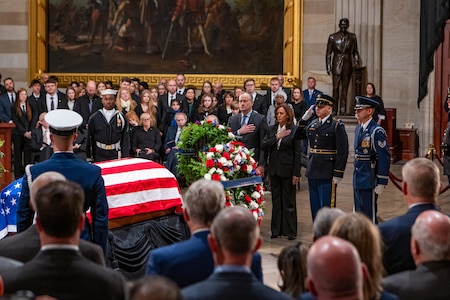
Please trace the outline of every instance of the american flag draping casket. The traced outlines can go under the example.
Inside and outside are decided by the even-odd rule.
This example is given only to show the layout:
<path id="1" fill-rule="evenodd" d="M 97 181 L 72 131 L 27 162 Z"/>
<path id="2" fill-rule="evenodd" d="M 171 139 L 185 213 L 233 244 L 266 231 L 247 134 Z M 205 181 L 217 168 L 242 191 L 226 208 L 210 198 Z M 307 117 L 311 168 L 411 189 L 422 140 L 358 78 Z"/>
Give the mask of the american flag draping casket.
<path id="1" fill-rule="evenodd" d="M 178 183 L 174 175 L 163 166 L 155 162 L 149 160 L 137 158 L 124 159 L 97 163 L 101 170 L 105 183 L 106 193 L 109 206 L 109 214 L 110 228 L 114 228 L 174 212 L 179 212 L 182 204 L 181 195 Z M 10 184 L 2 190 L 1 195 L 0 224 L 0 239 L 5 237 L 10 232 L 17 232 L 16 221 L 16 215 L 17 203 L 19 199 L 22 185 L 22 177 Z M 90 218 L 89 211 L 86 216 Z"/>

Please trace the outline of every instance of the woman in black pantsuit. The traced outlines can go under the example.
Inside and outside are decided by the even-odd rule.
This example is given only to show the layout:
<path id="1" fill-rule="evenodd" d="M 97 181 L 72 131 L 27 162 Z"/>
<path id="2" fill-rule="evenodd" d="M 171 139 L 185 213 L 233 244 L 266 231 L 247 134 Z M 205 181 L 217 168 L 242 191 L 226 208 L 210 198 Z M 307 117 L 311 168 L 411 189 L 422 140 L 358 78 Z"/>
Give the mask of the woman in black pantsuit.
<path id="1" fill-rule="evenodd" d="M 276 124 L 270 127 L 264 139 L 262 147 L 268 154 L 269 160 L 267 172 L 270 177 L 273 209 L 272 207 L 271 233 L 272 232 L 271 238 L 276 238 L 282 235 L 287 236 L 289 240 L 295 239 L 297 232 L 296 193 L 296 185 L 299 181 L 300 177 L 301 161 L 301 142 L 299 138 L 300 131 L 294 123 L 294 114 L 292 109 L 287 104 L 283 104 L 275 109 L 276 120 Z"/>
<path id="2" fill-rule="evenodd" d="M 19 88 L 16 99 L 11 108 L 11 118 L 16 127 L 12 131 L 12 140 L 14 147 L 14 173 L 15 179 L 23 177 L 26 165 L 31 163 L 31 139 L 32 117 L 32 109 L 28 102 L 27 90 L 23 88 Z"/>

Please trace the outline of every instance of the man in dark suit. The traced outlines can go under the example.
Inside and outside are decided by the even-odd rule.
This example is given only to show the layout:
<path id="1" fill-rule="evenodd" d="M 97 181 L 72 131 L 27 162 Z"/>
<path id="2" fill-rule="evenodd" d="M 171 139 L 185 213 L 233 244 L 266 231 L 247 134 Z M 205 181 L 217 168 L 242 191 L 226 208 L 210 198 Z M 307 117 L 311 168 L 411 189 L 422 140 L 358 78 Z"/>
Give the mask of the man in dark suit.
<path id="1" fill-rule="evenodd" d="M 207 239 L 210 232 L 209 228 L 213 220 L 216 216 L 225 206 L 225 199 L 223 186 L 216 181 L 211 181 L 204 179 L 192 183 L 183 199 L 184 203 L 183 215 L 188 225 L 192 235 L 189 240 L 156 249 L 151 252 L 147 269 L 147 274 L 153 274 L 162 275 L 175 281 L 181 288 L 201 281 L 211 275 L 214 269 L 214 265 L 213 256 L 208 246 Z M 253 258 L 252 270 L 257 278 L 262 281 L 261 256 L 256 253 Z"/>
<path id="2" fill-rule="evenodd" d="M 440 212 L 430 210 L 421 213 L 417 218 L 412 228 L 411 252 L 417 269 L 398 273 L 384 278 L 382 284 L 384 290 L 394 293 L 401 299 L 450 299 L 450 289 L 448 289 L 448 279 L 450 276 L 450 218 Z"/>
<path id="3" fill-rule="evenodd" d="M 250 267 L 250 263 L 254 252 L 258 249 L 261 244 L 261 240 L 257 223 L 252 215 L 245 208 L 234 206 L 222 210 L 213 221 L 211 227 L 211 232 L 208 237 L 208 243 L 213 255 L 215 266 L 214 273 L 205 280 L 182 289 L 183 298 L 187 300 L 196 299 L 290 299 L 288 296 L 272 289 L 259 281 L 251 274 Z"/>
<path id="4" fill-rule="evenodd" d="M 32 224 L 33 216 L 33 212 L 29 205 L 30 185 L 35 178 L 41 174 L 48 171 L 55 171 L 64 175 L 67 179 L 78 183 L 83 187 L 85 194 L 85 201 L 84 210 L 90 209 L 93 220 L 92 221 L 92 226 L 86 218 L 86 227 L 81 236 L 85 240 L 92 241 L 102 247 L 105 253 L 108 233 L 108 206 L 103 178 L 99 167 L 78 159 L 73 152 L 73 142 L 77 137 L 76 131 L 78 127 L 82 122 L 82 117 L 77 113 L 70 110 L 62 109 L 48 112 L 45 118 L 50 127 L 54 153 L 48 160 L 34 165 L 26 169 L 20 198 L 17 211 L 17 222 L 18 232 L 22 232 Z"/>
<path id="5" fill-rule="evenodd" d="M 33 224 L 23 232 L 0 240 L 0 256 L 8 257 L 24 263 L 30 261 L 40 251 L 40 238 L 36 224 Z M 79 246 L 81 254 L 88 259 L 93 262 L 103 266 L 105 265 L 105 261 L 103 252 L 100 246 L 99 246 L 87 241 L 81 240 L 79 242 Z M 40 188 L 57 181 L 66 180 L 62 174 L 51 171 L 43 173 L 36 178 L 33 183 L 30 190 L 30 202 L 33 202 L 37 192 Z"/>
<path id="6" fill-rule="evenodd" d="M 32 120 L 33 128 L 37 124 L 39 117 L 39 100 L 41 96 L 41 84 L 39 80 L 34 78 L 31 82 L 30 87 L 32 91 L 31 95 L 29 96 L 28 97 L 28 103 L 30 104 L 32 111 L 33 115 L 32 116 Z"/>
<path id="7" fill-rule="evenodd" d="M 303 90 L 304 101 L 306 101 L 307 105 L 308 108 L 315 104 L 317 96 L 321 94 L 322 94 L 322 92 L 316 89 L 316 79 L 313 77 L 308 77 L 307 82 L 307 89 Z"/>
<path id="8" fill-rule="evenodd" d="M 39 100 L 39 105 L 38 109 L 40 114 L 43 112 L 48 112 L 57 109 L 69 109 L 66 95 L 58 90 L 58 82 L 54 77 L 50 77 L 45 83 L 45 87 L 46 93 L 42 95 Z"/>
<path id="9" fill-rule="evenodd" d="M 311 124 L 307 126 L 306 131 L 310 146 L 310 150 L 309 161 L 306 172 L 310 196 L 310 203 L 313 222 L 317 213 L 321 207 L 336 207 L 336 192 L 337 184 L 341 181 L 343 177 L 348 156 L 348 137 L 343 122 L 336 120 L 332 117 L 332 107 L 335 100 L 330 96 L 322 94 L 318 96 L 315 105 L 316 114 L 318 118 L 314 120 Z"/>
<path id="10" fill-rule="evenodd" d="M 5 86 L 7 93 L 1 95 L 0 98 L 0 115 L 1 121 L 6 123 L 10 122 L 11 123 L 12 122 L 11 117 L 11 109 L 12 105 L 16 100 L 16 94 L 14 86 L 14 82 L 12 78 L 5 78 L 4 81 Z"/>
<path id="11" fill-rule="evenodd" d="M 431 160 L 423 158 L 416 158 L 407 162 L 402 169 L 402 190 L 404 197 L 409 209 L 406 214 L 394 218 L 378 225 L 381 234 L 384 242 L 383 264 L 386 271 L 389 275 L 403 271 L 416 269 L 410 250 L 411 234 L 411 228 L 419 214 L 426 210 L 438 210 L 435 200 L 438 196 L 440 184 L 439 169 Z"/>
<path id="12" fill-rule="evenodd" d="M 278 92 L 281 91 L 282 91 L 281 84 L 278 78 L 276 77 L 274 77 L 270 79 L 270 87 L 267 91 L 266 96 L 265 102 L 266 100 L 266 105 L 268 108 L 272 105 L 275 105 L 275 98 Z M 286 96 L 285 102 L 289 102 L 287 99 L 287 93 Z M 267 112 L 266 115 L 267 117 Z"/>
<path id="13" fill-rule="evenodd" d="M 252 96 L 248 93 L 244 93 L 239 96 L 239 108 L 241 112 L 237 115 L 229 117 L 228 125 L 236 136 L 238 136 L 247 148 L 254 151 L 254 158 L 258 163 L 258 168 L 262 175 L 264 175 L 264 167 L 266 164 L 266 158 L 261 146 L 268 128 L 266 117 L 252 109 L 253 105 L 254 105 Z"/>
<path id="14" fill-rule="evenodd" d="M 96 94 L 96 85 L 95 81 L 89 80 L 86 85 L 86 94 L 78 98 L 75 103 L 74 107 L 74 111 L 78 112 L 83 118 L 83 122 L 81 128 L 86 129 L 89 119 L 92 114 L 96 112 L 103 107 L 101 98 Z"/>
<path id="15" fill-rule="evenodd" d="M 164 95 L 160 95 L 158 99 L 158 106 L 159 120 L 163 120 L 166 114 L 170 112 L 171 110 L 171 101 L 175 99 L 179 100 L 182 108 L 185 100 L 185 96 L 181 93 L 177 93 L 177 85 L 175 80 L 169 80 L 167 84 L 167 88 L 168 92 Z"/>
<path id="16" fill-rule="evenodd" d="M 269 106 L 267 104 L 266 97 L 256 92 L 256 86 L 255 82 L 253 78 L 249 78 L 244 81 L 244 91 L 251 95 L 253 102 L 253 110 L 265 116 L 267 115 L 267 111 Z"/>
<path id="17" fill-rule="evenodd" d="M 32 260 L 15 270 L 2 274 L 6 293 L 11 293 L 21 290 L 29 290 L 36 295 L 47 295 L 60 299 L 83 299 L 87 298 L 98 299 L 127 299 L 127 291 L 124 278 L 119 273 L 93 263 L 81 255 L 78 247 L 80 234 L 85 224 L 84 215 L 84 192 L 80 185 L 73 182 L 63 181 L 55 181 L 50 185 L 46 185 L 38 190 L 32 204 L 36 209 L 36 220 L 41 242 L 41 250 Z"/>

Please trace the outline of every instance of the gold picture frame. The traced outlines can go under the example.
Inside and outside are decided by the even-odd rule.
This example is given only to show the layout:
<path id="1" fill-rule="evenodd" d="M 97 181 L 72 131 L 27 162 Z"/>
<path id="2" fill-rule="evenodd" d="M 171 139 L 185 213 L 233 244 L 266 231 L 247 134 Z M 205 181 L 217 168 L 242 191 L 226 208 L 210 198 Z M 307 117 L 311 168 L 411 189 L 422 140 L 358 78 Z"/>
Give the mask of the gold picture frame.
<path id="1" fill-rule="evenodd" d="M 283 56 L 283 71 L 285 78 L 285 86 L 301 85 L 302 77 L 302 32 L 303 0 L 284 0 L 284 7 Z M 29 0 L 29 76 L 30 80 L 37 78 L 48 69 L 48 31 L 47 16 L 48 0 Z M 157 85 L 161 78 L 173 78 L 176 74 L 135 74 L 129 73 L 125 74 L 97 73 L 51 73 L 57 76 L 60 82 L 60 86 L 67 86 L 73 81 L 79 81 L 86 82 L 89 80 L 101 81 L 110 80 L 114 82 L 118 82 L 122 76 L 137 77 L 144 81 L 148 82 L 149 86 Z M 198 89 L 206 79 L 212 82 L 221 81 L 225 89 L 231 89 L 235 86 L 241 86 L 247 78 L 252 77 L 259 88 L 266 87 L 269 83 L 271 77 L 277 74 L 269 75 L 247 74 L 232 75 L 224 74 L 192 74 L 186 73 L 186 85 L 193 85 Z"/>

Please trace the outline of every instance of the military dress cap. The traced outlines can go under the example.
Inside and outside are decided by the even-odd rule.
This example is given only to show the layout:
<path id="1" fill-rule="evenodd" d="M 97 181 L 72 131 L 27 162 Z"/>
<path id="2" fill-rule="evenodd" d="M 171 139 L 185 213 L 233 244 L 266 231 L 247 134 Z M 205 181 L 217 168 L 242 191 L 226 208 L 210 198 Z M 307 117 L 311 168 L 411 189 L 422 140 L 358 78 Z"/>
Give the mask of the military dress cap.
<path id="1" fill-rule="evenodd" d="M 316 99 L 316 106 L 324 106 L 326 105 L 333 106 L 335 99 L 328 95 L 324 94 L 319 94 Z"/>
<path id="2" fill-rule="evenodd" d="M 104 89 L 106 90 L 102 90 L 101 93 L 102 97 L 104 95 L 116 95 L 117 93 L 117 91 L 112 89 Z"/>
<path id="3" fill-rule="evenodd" d="M 355 110 L 359 109 L 368 108 L 374 108 L 378 107 L 379 103 L 375 100 L 374 99 L 362 96 L 356 96 L 355 98 L 356 102 L 355 106 Z"/>
<path id="4" fill-rule="evenodd" d="M 77 129 L 81 124 L 83 120 L 82 116 L 76 112 L 66 109 L 58 109 L 50 111 L 46 114 L 45 119 L 48 124 L 49 124 L 50 130 L 54 135 L 68 136 L 72 134 L 77 131 Z"/>

